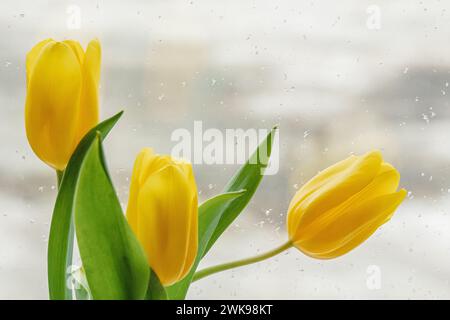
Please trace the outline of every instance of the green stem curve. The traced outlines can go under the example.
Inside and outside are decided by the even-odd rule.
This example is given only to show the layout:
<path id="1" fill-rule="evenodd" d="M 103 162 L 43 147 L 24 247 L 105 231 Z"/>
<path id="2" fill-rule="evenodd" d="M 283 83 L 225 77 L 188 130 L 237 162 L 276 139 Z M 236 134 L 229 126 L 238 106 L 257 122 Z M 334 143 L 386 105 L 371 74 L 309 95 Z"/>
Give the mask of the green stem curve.
<path id="1" fill-rule="evenodd" d="M 210 267 L 201 270 L 195 273 L 192 282 L 194 282 L 208 276 L 216 273 L 243 266 L 259 262 L 270 258 L 281 253 L 288 249 L 292 247 L 292 243 L 289 241 L 280 246 L 273 249 L 267 252 L 252 257 L 230 262 Z"/>
<path id="2" fill-rule="evenodd" d="M 64 171 L 58 170 L 56 170 L 57 180 L 57 187 L 58 191 L 60 189 L 60 185 L 63 177 Z"/>
<path id="3" fill-rule="evenodd" d="M 69 276 L 67 273 L 69 269 L 72 265 L 74 240 L 74 230 L 73 219 L 70 224 L 69 232 L 68 237 L 68 246 L 66 262 L 66 278 L 65 299 L 68 300 L 73 300 L 73 294 L 72 289 L 67 286 L 67 277 Z M 57 180 L 57 188 L 59 192 L 61 185 L 61 184 L 64 174 L 64 170 L 56 170 Z"/>

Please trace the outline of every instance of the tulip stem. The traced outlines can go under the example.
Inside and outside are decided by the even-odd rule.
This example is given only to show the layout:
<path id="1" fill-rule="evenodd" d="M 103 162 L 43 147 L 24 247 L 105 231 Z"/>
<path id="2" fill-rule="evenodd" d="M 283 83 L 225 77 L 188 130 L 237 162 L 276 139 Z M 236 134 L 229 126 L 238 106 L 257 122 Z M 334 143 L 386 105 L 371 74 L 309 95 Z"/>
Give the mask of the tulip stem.
<path id="1" fill-rule="evenodd" d="M 72 265 L 73 254 L 74 236 L 74 231 L 73 218 L 70 223 L 70 226 L 68 236 L 68 245 L 66 259 L 66 281 L 69 276 L 71 276 L 71 275 L 67 273 L 69 269 Z M 56 170 L 57 180 L 57 186 L 59 192 L 61 185 L 64 173 L 64 170 Z M 69 300 L 73 300 L 73 293 L 72 288 L 66 286 L 65 291 L 65 299 Z M 75 294 L 79 292 L 75 291 Z"/>
<path id="2" fill-rule="evenodd" d="M 280 246 L 262 254 L 256 255 L 256 256 L 222 264 L 206 268 L 199 271 L 195 273 L 193 278 L 193 282 L 213 274 L 235 268 L 259 262 L 268 259 L 281 253 L 292 247 L 292 243 L 289 241 Z"/>
<path id="3" fill-rule="evenodd" d="M 61 182 L 62 182 L 62 178 L 63 178 L 64 171 L 58 170 L 56 170 L 57 178 L 57 186 L 58 190 L 59 190 Z"/>

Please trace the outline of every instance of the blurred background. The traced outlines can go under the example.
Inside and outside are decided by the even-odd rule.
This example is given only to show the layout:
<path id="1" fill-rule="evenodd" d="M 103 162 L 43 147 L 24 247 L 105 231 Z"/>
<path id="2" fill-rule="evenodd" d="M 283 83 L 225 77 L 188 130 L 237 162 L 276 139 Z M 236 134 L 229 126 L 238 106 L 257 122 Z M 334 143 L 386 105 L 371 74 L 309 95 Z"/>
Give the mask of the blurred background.
<path id="1" fill-rule="evenodd" d="M 135 155 L 141 147 L 150 146 L 160 153 L 171 153 L 171 133 L 178 128 L 193 130 L 193 121 L 202 120 L 204 129 L 250 128 L 263 129 L 280 123 L 280 169 L 277 175 L 265 177 L 251 203 L 201 264 L 205 266 L 253 255 L 286 241 L 284 220 L 290 199 L 299 187 L 321 169 L 352 154 L 361 154 L 373 148 L 381 149 L 386 159 L 398 168 L 402 176 L 401 186 L 409 190 L 408 197 L 391 220 L 362 245 L 343 257 L 329 261 L 314 260 L 293 249 L 269 261 L 215 275 L 195 283 L 188 294 L 189 299 L 263 299 L 443 299 L 450 299 L 450 112 L 449 106 L 450 58 L 450 2 L 435 0 L 428 1 L 348 0 L 340 1 L 284 0 L 256 1 L 238 0 L 120 1 L 2 0 L 0 7 L 0 299 L 47 299 L 46 251 L 51 214 L 56 193 L 54 172 L 33 154 L 26 139 L 24 125 L 25 77 L 25 54 L 39 41 L 46 38 L 79 40 L 84 46 L 94 37 L 100 38 L 103 53 L 101 83 L 101 114 L 104 119 L 123 109 L 125 114 L 108 138 L 105 146 L 109 168 L 122 203 L 126 206 L 131 170 Z M 219 193 L 238 165 L 195 165 L 201 200 Z"/>

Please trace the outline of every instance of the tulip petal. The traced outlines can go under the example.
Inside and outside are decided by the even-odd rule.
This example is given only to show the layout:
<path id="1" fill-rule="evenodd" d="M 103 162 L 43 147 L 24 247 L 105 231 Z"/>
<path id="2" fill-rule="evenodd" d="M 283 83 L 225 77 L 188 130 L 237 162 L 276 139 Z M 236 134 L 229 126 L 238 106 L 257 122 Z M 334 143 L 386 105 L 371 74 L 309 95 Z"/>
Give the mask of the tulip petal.
<path id="1" fill-rule="evenodd" d="M 295 238 L 300 238 L 304 239 L 310 237 L 310 233 L 315 233 L 323 226 L 327 225 L 330 221 L 342 219 L 342 216 L 346 214 L 346 212 L 363 202 L 383 195 L 393 193 L 397 190 L 400 178 L 400 175 L 396 169 L 389 164 L 383 163 L 381 166 L 380 171 L 371 183 L 362 190 L 334 208 L 316 218 L 312 223 L 305 227 L 297 230 L 298 234 Z"/>
<path id="2" fill-rule="evenodd" d="M 192 202 L 192 207 L 191 212 L 197 212 L 198 208 L 197 186 L 195 180 L 192 164 L 186 161 L 182 160 L 174 160 L 177 166 L 182 170 L 185 175 L 189 185 L 191 191 L 194 195 Z M 189 228 L 190 232 L 188 243 L 188 247 L 193 248 L 197 248 L 198 242 L 198 218 L 193 213 L 191 216 L 191 223 Z M 181 279 L 188 274 L 193 264 L 196 257 L 197 251 L 198 250 L 188 250 L 188 252 L 183 269 L 178 279 Z"/>
<path id="3" fill-rule="evenodd" d="M 140 187 L 146 182 L 148 177 L 163 169 L 169 165 L 173 164 L 173 163 L 170 157 L 166 155 L 162 155 L 156 154 L 152 152 L 147 152 L 143 160 L 142 165 L 142 169 L 140 172 L 139 179 Z"/>
<path id="4" fill-rule="evenodd" d="M 138 198 L 137 236 L 148 255 L 149 264 L 158 276 L 162 284 L 167 286 L 179 280 L 180 274 L 184 271 L 190 250 L 197 251 L 197 242 L 188 241 L 193 236 L 190 227 L 193 222 L 193 217 L 197 212 L 192 212 L 193 208 L 192 200 L 193 195 L 188 182 L 183 172 L 174 165 L 167 165 L 162 169 L 149 176 L 141 188 Z M 195 244 L 194 248 L 188 247 Z"/>
<path id="5" fill-rule="evenodd" d="M 25 112 L 25 117 L 27 136 L 33 150 L 44 162 L 59 170 L 64 169 L 76 145 L 76 121 L 80 97 L 82 76 L 79 63 L 73 51 L 64 43 L 50 42 L 43 48 L 36 61 L 30 57 L 29 65 L 33 67 L 28 85 Z"/>
<path id="6" fill-rule="evenodd" d="M 192 267 L 197 255 L 198 247 L 198 216 L 197 218 L 198 207 L 197 188 L 193 189 L 191 185 L 191 190 L 196 190 L 191 204 L 191 214 L 189 215 L 190 221 L 188 228 L 189 236 L 188 235 L 187 248 L 188 248 L 186 257 L 184 263 L 183 269 L 179 275 L 177 281 L 183 279 L 189 272 Z"/>
<path id="7" fill-rule="evenodd" d="M 335 176 L 345 170 L 355 162 L 359 158 L 353 155 L 323 170 L 303 185 L 297 192 L 292 200 L 292 204 L 302 200 L 307 196 L 318 189 Z"/>
<path id="8" fill-rule="evenodd" d="M 319 229 L 309 234 L 315 234 L 311 238 L 298 241 L 294 245 L 306 254 L 315 258 L 324 259 L 329 259 L 337 257 L 346 253 L 360 244 L 373 234 L 379 227 L 390 219 L 396 209 L 406 196 L 406 190 L 403 189 L 397 192 L 373 198 L 349 209 L 338 219 L 331 221 L 326 225 L 318 225 Z"/>
<path id="9" fill-rule="evenodd" d="M 81 66 L 82 64 L 83 66 L 84 56 L 84 51 L 79 42 L 72 40 L 66 40 L 62 42 L 66 44 L 73 50 L 73 51 L 77 58 Z"/>
<path id="10" fill-rule="evenodd" d="M 139 191 L 140 186 L 138 177 L 141 170 L 144 159 L 147 155 L 153 153 L 152 149 L 148 148 L 143 148 L 138 154 L 134 163 L 133 170 L 131 178 L 130 189 L 128 203 L 126 215 L 128 222 L 133 230 L 137 235 L 137 203 Z"/>
<path id="11" fill-rule="evenodd" d="M 51 42 L 55 42 L 54 40 L 49 38 L 42 41 L 35 45 L 28 53 L 26 57 L 26 65 L 27 85 L 29 81 L 29 79 L 31 76 L 32 70 L 42 50 L 47 44 Z"/>
<path id="12" fill-rule="evenodd" d="M 195 194 L 197 194 L 197 188 L 195 180 L 194 172 L 193 171 L 192 164 L 186 161 L 182 160 L 176 160 L 175 162 L 179 168 L 183 171 L 191 187 L 191 190 L 195 190 Z"/>
<path id="13" fill-rule="evenodd" d="M 81 96 L 78 126 L 78 141 L 93 127 L 98 123 L 99 115 L 99 97 L 98 93 L 100 76 L 101 54 L 101 47 L 98 40 L 94 40 L 89 43 L 85 53 L 82 67 L 83 79 L 82 94 Z"/>
<path id="14" fill-rule="evenodd" d="M 152 148 L 142 148 L 136 158 L 134 165 L 131 179 L 129 199 L 126 215 L 129 223 L 134 231 L 137 233 L 137 205 L 139 190 L 145 183 L 150 175 L 162 169 L 171 163 L 171 157 L 155 154 Z"/>
<path id="15" fill-rule="evenodd" d="M 290 205 L 289 216 L 288 224 L 290 228 L 288 229 L 290 238 L 294 239 L 296 234 L 299 233 L 311 223 L 329 210 L 335 207 L 363 189 L 375 178 L 379 171 L 382 163 L 382 157 L 380 151 L 372 151 L 356 159 L 352 163 L 339 173 L 335 174 L 329 179 L 324 181 L 324 184 L 301 201 Z"/>
<path id="16" fill-rule="evenodd" d="M 400 174 L 391 164 L 384 162 L 381 166 L 379 171 L 377 175 L 371 183 L 358 194 L 360 198 L 373 198 L 379 195 L 392 193 L 396 191 L 399 185 L 400 179 Z"/>
<path id="17" fill-rule="evenodd" d="M 301 216 L 300 214 L 293 214 L 296 209 L 301 202 L 309 195 L 317 190 L 324 185 L 331 179 L 345 170 L 350 166 L 357 160 L 357 156 L 351 156 L 331 166 L 320 172 L 299 189 L 294 196 L 290 203 L 288 212 L 293 212 L 287 216 L 288 220 L 287 225 L 294 230 L 289 230 L 292 235 L 295 229 Z"/>

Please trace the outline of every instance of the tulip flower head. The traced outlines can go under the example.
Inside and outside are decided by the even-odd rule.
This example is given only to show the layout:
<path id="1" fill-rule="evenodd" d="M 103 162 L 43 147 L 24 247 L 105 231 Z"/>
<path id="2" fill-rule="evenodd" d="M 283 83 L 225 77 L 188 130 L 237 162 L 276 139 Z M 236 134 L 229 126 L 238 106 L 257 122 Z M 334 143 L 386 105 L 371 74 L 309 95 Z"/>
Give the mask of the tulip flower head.
<path id="1" fill-rule="evenodd" d="M 293 245 L 307 255 L 319 259 L 330 259 L 343 255 L 363 242 L 383 224 L 389 220 L 406 195 L 406 189 L 397 190 L 400 178 L 399 172 L 391 165 L 383 161 L 381 153 L 377 151 L 373 151 L 361 156 L 352 156 L 324 170 L 310 180 L 296 193 L 289 206 L 287 221 L 289 238 Z"/>
<path id="2" fill-rule="evenodd" d="M 84 135 L 97 124 L 99 115 L 98 98 L 98 89 L 100 74 L 101 48 L 98 40 L 94 40 L 89 43 L 85 52 L 78 42 L 71 40 L 59 42 L 48 39 L 40 42 L 31 49 L 26 58 L 27 88 L 25 111 L 25 122 L 27 137 L 33 150 L 39 158 L 52 167 L 58 170 L 64 170 L 74 150 Z"/>
<path id="3" fill-rule="evenodd" d="M 197 189 L 191 164 L 168 156 L 155 154 L 152 149 L 144 148 L 137 156 L 132 173 L 129 200 L 127 210 L 127 219 L 132 229 L 146 252 L 149 264 L 158 277 L 161 283 L 165 286 L 173 284 L 184 278 L 190 270 L 197 254 L 198 240 L 198 204 Z"/>

